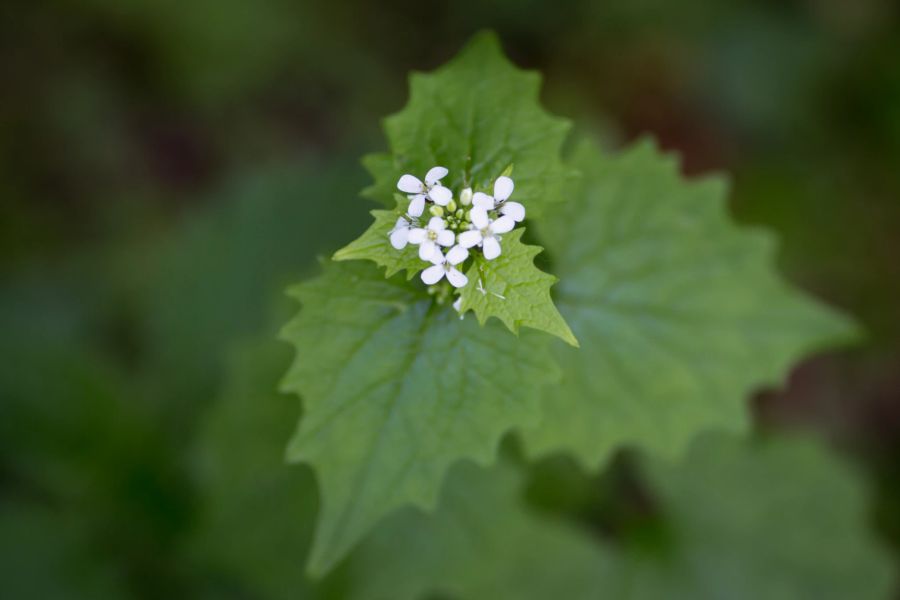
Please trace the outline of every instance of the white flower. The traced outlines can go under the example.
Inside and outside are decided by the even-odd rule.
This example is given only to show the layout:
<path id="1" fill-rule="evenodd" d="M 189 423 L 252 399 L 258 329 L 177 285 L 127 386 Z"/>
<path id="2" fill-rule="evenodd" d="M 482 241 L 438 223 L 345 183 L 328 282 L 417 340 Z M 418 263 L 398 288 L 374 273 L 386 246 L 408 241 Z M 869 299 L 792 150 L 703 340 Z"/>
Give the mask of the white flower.
<path id="1" fill-rule="evenodd" d="M 389 233 L 391 245 L 398 250 L 402 250 L 407 245 L 410 231 L 410 223 L 405 217 L 399 217 L 396 222 L 395 226 Z"/>
<path id="2" fill-rule="evenodd" d="M 507 201 L 514 189 L 514 184 L 512 179 L 505 176 L 501 176 L 496 181 L 494 185 L 494 195 L 491 196 L 481 192 L 475 193 L 472 200 L 474 206 L 488 211 L 499 208 L 501 214 L 509 216 L 516 222 L 521 222 L 525 217 L 525 207 L 520 203 Z"/>
<path id="3" fill-rule="evenodd" d="M 440 180 L 449 173 L 445 167 L 435 166 L 427 172 L 424 183 L 413 175 L 405 174 L 400 178 L 397 184 L 398 189 L 409 194 L 410 204 L 408 210 L 408 214 L 415 217 L 421 216 L 424 210 L 426 198 L 441 206 L 446 206 L 452 198 L 452 192 L 441 184 Z"/>
<path id="4" fill-rule="evenodd" d="M 516 222 L 520 222 L 524 220 L 525 216 L 525 207 L 520 203 L 512 201 L 507 201 L 502 204 L 500 208 L 500 213 L 511 218 Z"/>
<path id="5" fill-rule="evenodd" d="M 446 256 L 439 250 L 434 253 L 431 259 L 433 266 L 426 268 L 421 274 L 422 281 L 428 285 L 433 285 L 439 282 L 445 275 L 452 286 L 458 288 L 464 287 L 468 281 L 467 277 L 455 267 L 467 259 L 468 255 L 468 250 L 460 245 L 456 245 L 447 252 Z"/>
<path id="6" fill-rule="evenodd" d="M 446 224 L 444 220 L 434 215 L 430 220 L 426 228 L 414 228 L 409 230 L 408 237 L 408 242 L 414 244 L 419 245 L 419 257 L 423 260 L 428 261 L 432 260 L 432 256 L 441 252 L 438 249 L 438 245 L 447 247 L 453 245 L 455 237 L 453 232 L 446 229 Z"/>
<path id="7" fill-rule="evenodd" d="M 483 254 L 487 260 L 492 260 L 501 254 L 500 240 L 499 235 L 511 231 L 516 224 L 511 216 L 502 216 L 495 220 L 490 220 L 485 209 L 476 206 L 470 212 L 473 229 L 459 234 L 459 244 L 466 248 L 481 245 L 483 249 Z M 412 241 L 412 235 L 409 240 Z"/>

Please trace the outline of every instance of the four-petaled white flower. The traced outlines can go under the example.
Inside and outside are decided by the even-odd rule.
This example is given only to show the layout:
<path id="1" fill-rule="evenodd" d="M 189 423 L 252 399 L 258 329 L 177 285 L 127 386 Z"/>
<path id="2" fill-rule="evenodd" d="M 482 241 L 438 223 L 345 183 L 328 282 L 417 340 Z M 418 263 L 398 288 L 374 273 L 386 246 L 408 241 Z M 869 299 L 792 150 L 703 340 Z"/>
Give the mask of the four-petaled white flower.
<path id="1" fill-rule="evenodd" d="M 452 286 L 456 288 L 464 287 L 468 282 L 468 278 L 460 271 L 455 267 L 467 259 L 468 255 L 468 250 L 460 245 L 456 245 L 448 251 L 446 255 L 438 249 L 432 257 L 431 261 L 434 265 L 422 271 L 421 276 L 422 281 L 428 285 L 433 285 L 440 281 L 445 276 Z"/>
<path id="2" fill-rule="evenodd" d="M 397 184 L 398 189 L 409 194 L 410 204 L 408 208 L 408 215 L 415 217 L 421 216 L 424 210 L 426 198 L 438 205 L 446 206 L 452 198 L 452 192 L 447 188 L 441 185 L 441 179 L 448 174 L 448 170 L 440 166 L 434 166 L 427 172 L 424 183 L 413 175 L 405 174 L 400 178 Z"/>
<path id="3" fill-rule="evenodd" d="M 407 245 L 411 226 L 409 221 L 403 217 L 399 217 L 396 222 L 395 226 L 389 234 L 391 245 L 398 250 L 402 250 Z"/>
<path id="4" fill-rule="evenodd" d="M 473 228 L 458 235 L 459 244 L 466 248 L 481 245 L 484 256 L 487 260 L 492 260 L 500 256 L 501 251 L 499 234 L 507 233 L 513 229 L 515 225 L 513 218 L 507 215 L 502 216 L 495 220 L 490 219 L 486 210 L 480 207 L 475 207 L 469 212 Z"/>
<path id="5" fill-rule="evenodd" d="M 525 218 L 525 207 L 520 203 L 509 201 L 514 189 L 514 181 L 506 176 L 498 177 L 493 186 L 493 196 L 467 188 L 462 191 L 457 202 L 453 202 L 453 193 L 441 184 L 441 179 L 449 173 L 445 167 L 435 166 L 427 172 L 424 182 L 409 174 L 404 174 L 397 183 L 398 189 L 408 194 L 410 203 L 406 214 L 398 218 L 393 229 L 388 234 L 392 247 L 401 251 L 409 244 L 418 245 L 419 258 L 433 264 L 421 272 L 421 280 L 431 286 L 446 278 L 454 288 L 463 288 L 469 281 L 459 267 L 469 256 L 469 248 L 478 246 L 486 260 L 494 260 L 502 254 L 501 235 L 510 231 Z M 419 226 L 419 218 L 423 215 L 427 202 L 435 204 L 430 210 L 433 216 L 424 228 Z M 453 305 L 458 312 L 462 303 L 459 297 Z M 484 292 L 479 279 L 479 288 Z"/>
<path id="6" fill-rule="evenodd" d="M 449 247 L 453 245 L 455 238 L 454 233 L 446 228 L 446 224 L 444 220 L 434 215 L 430 220 L 426 228 L 414 228 L 409 230 L 408 237 L 408 242 L 414 244 L 419 245 L 419 257 L 423 260 L 428 261 L 432 260 L 433 255 L 440 254 L 439 246 Z"/>
<path id="7" fill-rule="evenodd" d="M 506 176 L 501 176 L 496 181 L 494 185 L 494 195 L 491 196 L 482 192 L 475 193 L 472 199 L 473 206 L 488 211 L 498 209 L 501 214 L 512 218 L 514 222 L 521 222 L 525 217 L 525 208 L 521 203 L 508 201 L 514 189 L 514 184 L 512 179 Z"/>

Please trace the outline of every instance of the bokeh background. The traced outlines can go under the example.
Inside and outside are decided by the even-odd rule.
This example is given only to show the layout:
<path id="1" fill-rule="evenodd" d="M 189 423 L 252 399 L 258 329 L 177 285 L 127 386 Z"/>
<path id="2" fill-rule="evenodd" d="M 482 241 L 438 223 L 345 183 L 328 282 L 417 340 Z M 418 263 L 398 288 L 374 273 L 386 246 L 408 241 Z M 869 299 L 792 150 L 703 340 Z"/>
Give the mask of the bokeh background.
<path id="1" fill-rule="evenodd" d="M 762 393 L 753 401 L 761 430 L 815 430 L 864 471 L 873 489 L 872 526 L 894 548 L 900 546 L 900 116 L 900 7 L 891 0 L 728 1 L 592 0 L 456 2 L 301 0 L 93 0 L 36 2 L 9 0 L 0 6 L 0 374 L 0 582 L 10 597 L 267 598 L 209 560 L 197 538 L 219 494 L 235 493 L 233 487 L 208 485 L 211 469 L 227 482 L 229 465 L 212 465 L 206 445 L 240 436 L 242 418 L 226 400 L 243 391 L 285 403 L 273 448 L 287 439 L 300 403 L 268 392 L 291 354 L 272 339 L 291 308 L 281 290 L 315 270 L 315 260 L 349 240 L 368 222 L 367 206 L 357 193 L 368 181 L 357 159 L 384 146 L 378 120 L 404 105 L 408 70 L 429 70 L 448 60 L 477 29 L 494 28 L 517 64 L 545 73 L 544 104 L 614 149 L 648 132 L 682 157 L 687 174 L 724 170 L 733 177 L 732 209 L 738 221 L 772 227 L 782 236 L 780 265 L 792 281 L 858 317 L 870 334 L 865 344 L 799 364 L 784 391 Z M 266 377 L 244 377 L 234 367 L 264 361 Z M 284 553 L 283 569 L 298 569 L 302 557 Z M 266 347 L 248 357 L 246 347 Z"/>

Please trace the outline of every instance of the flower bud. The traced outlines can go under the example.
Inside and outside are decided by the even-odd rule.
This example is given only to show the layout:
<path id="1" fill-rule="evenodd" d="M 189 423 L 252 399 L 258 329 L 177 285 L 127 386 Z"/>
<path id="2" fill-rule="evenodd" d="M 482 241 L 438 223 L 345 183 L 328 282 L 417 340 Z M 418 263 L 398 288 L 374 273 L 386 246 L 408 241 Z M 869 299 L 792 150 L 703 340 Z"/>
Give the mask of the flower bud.
<path id="1" fill-rule="evenodd" d="M 460 220 L 464 217 L 465 213 L 465 211 L 461 208 L 456 210 L 454 214 L 457 219 Z"/>
<path id="2" fill-rule="evenodd" d="M 466 188 L 461 191 L 460 196 L 459 195 L 460 203 L 464 206 L 468 206 L 472 203 L 473 192 L 471 188 Z"/>
<path id="3" fill-rule="evenodd" d="M 451 199 L 447 205 L 447 210 L 451 213 L 455 212 L 457 210 L 457 206 L 455 201 Z"/>
<path id="4" fill-rule="evenodd" d="M 443 217 L 444 213 L 444 211 L 442 207 L 437 205 L 434 205 L 430 207 L 430 212 L 433 216 L 442 217 Z"/>

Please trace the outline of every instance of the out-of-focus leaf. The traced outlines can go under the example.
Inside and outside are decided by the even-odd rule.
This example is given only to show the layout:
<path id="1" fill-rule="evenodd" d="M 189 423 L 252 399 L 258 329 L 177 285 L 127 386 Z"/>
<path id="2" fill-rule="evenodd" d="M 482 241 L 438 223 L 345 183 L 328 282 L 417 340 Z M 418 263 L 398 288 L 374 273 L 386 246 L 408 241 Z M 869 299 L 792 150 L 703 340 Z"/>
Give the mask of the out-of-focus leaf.
<path id="1" fill-rule="evenodd" d="M 319 592 L 305 576 L 303 561 L 312 537 L 318 494 L 310 471 L 284 464 L 284 442 L 294 426 L 297 399 L 277 393 L 278 381 L 290 361 L 290 351 L 286 345 L 271 340 L 243 345 L 232 354 L 222 396 L 212 408 L 196 440 L 198 482 L 204 503 L 191 546 L 192 557 L 207 569 L 237 581 L 233 587 L 249 590 L 263 598 L 288 599 L 318 597 Z"/>
<path id="2" fill-rule="evenodd" d="M 316 167 L 278 166 L 236 176 L 211 195 L 210 204 L 193 215 L 158 248 L 140 248 L 127 255 L 121 266 L 134 283 L 142 336 L 147 338 L 146 366 L 150 387 L 162 387 L 161 393 L 179 405 L 179 411 L 203 405 L 201 401 L 214 395 L 228 343 L 243 336 L 255 334 L 267 324 L 273 299 L 280 297 L 284 287 L 312 267 L 316 253 L 333 249 L 335 240 L 350 234 L 365 222 L 365 215 L 356 216 L 347 208 L 358 203 L 358 190 L 364 175 L 352 163 L 340 163 Z"/>
<path id="3" fill-rule="evenodd" d="M 658 506 L 668 522 L 668 543 L 658 555 L 636 552 L 630 556 L 622 593 L 613 597 L 643 599 L 716 599 L 803 598 L 876 600 L 887 598 L 894 575 L 890 556 L 869 531 L 865 498 L 859 478 L 819 445 L 808 440 L 780 439 L 750 445 L 719 435 L 701 436 L 680 465 L 657 460 L 647 462 L 648 479 L 657 495 Z"/>
<path id="4" fill-rule="evenodd" d="M 62 513 L 48 508 L 5 501 L 0 504 L 0 594 L 12 600 L 45 600 L 51 598 L 98 600 L 124 599 L 129 597 L 114 566 L 91 551 L 91 541 L 85 528 L 76 515 Z"/>
<path id="5" fill-rule="evenodd" d="M 706 429 L 741 430 L 746 427 L 745 397 L 760 386 L 779 385 L 790 365 L 813 350 L 854 339 L 858 332 L 851 321 L 784 283 L 774 269 L 774 241 L 766 232 L 737 227 L 725 212 L 725 189 L 721 179 L 684 182 L 673 159 L 662 156 L 646 141 L 615 157 L 601 156 L 589 146 L 581 147 L 575 162 L 585 175 L 568 200 L 538 225 L 559 279 L 557 303 L 582 345 L 579 351 L 560 346 L 557 353 L 564 368 L 563 385 L 546 393 L 542 426 L 523 434 L 532 454 L 569 450 L 584 464 L 596 468 L 619 446 L 636 446 L 667 455 L 678 454 L 695 435 Z"/>
<path id="6" fill-rule="evenodd" d="M 502 463 L 495 468 L 485 469 L 464 463 L 452 470 L 437 510 L 431 516 L 413 509 L 402 511 L 384 522 L 353 556 L 350 572 L 353 576 L 351 597 L 358 600 L 413 600 L 433 594 L 467 600 L 520 600 L 562 598 L 574 600 L 600 597 L 612 563 L 606 552 L 583 531 L 553 518 L 536 515 L 523 504 L 521 496 L 521 474 L 512 465 Z"/>

